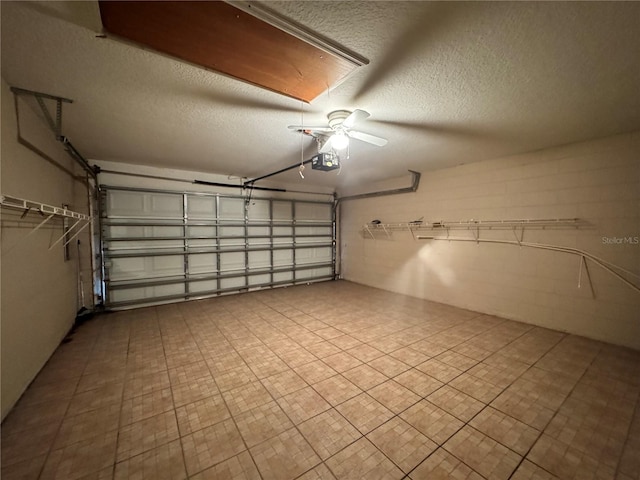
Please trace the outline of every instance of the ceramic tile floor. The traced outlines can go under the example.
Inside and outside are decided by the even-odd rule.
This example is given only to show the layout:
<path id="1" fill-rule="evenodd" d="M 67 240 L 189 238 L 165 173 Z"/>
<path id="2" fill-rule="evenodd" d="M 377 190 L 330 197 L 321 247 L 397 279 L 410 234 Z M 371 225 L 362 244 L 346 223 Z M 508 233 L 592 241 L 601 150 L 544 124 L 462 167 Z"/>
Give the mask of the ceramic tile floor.
<path id="1" fill-rule="evenodd" d="M 640 479 L 640 352 L 439 304 L 414 299 L 341 281 L 252 293 L 102 315 L 80 327 L 56 352 L 2 425 L 2 479 L 276 479 L 517 479 Z"/>

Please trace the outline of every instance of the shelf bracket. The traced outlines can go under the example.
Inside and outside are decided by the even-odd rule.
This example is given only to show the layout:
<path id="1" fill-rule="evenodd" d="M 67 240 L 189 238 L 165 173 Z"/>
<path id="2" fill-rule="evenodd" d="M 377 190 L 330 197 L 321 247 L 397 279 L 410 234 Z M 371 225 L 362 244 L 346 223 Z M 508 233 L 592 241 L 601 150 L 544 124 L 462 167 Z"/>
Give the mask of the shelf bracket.
<path id="1" fill-rule="evenodd" d="M 591 294 L 593 299 L 597 298 L 596 297 L 589 271 L 585 256 L 581 254 L 580 259 L 579 267 L 578 284 L 578 288 L 581 288 L 582 273 L 583 265 L 585 272 L 587 278 L 590 289 Z"/>

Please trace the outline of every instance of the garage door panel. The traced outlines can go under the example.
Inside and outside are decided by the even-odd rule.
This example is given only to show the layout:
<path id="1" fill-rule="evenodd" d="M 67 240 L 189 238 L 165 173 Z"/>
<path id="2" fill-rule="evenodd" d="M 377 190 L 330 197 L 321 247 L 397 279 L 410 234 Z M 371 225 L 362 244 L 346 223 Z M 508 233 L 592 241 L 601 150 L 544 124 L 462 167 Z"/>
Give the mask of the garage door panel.
<path id="1" fill-rule="evenodd" d="M 250 201 L 248 209 L 248 216 L 249 220 L 268 221 L 270 218 L 270 202 L 267 200 L 256 200 L 258 199 Z"/>
<path id="2" fill-rule="evenodd" d="M 217 259 L 217 254 L 196 254 L 194 255 L 188 255 L 188 270 L 190 274 L 195 274 L 212 273 L 217 272 L 218 268 Z"/>
<path id="3" fill-rule="evenodd" d="M 199 294 L 208 295 L 218 292 L 241 291 L 266 285 L 281 285 L 331 276 L 333 256 L 333 216 L 332 203 L 315 203 L 296 200 L 255 198 L 247 203 L 245 198 L 221 195 L 108 188 L 103 193 L 102 211 L 105 266 L 107 282 L 107 305 L 115 305 L 151 303 L 159 297 L 188 298 Z M 164 285 L 155 285 L 160 279 Z"/>
<path id="4" fill-rule="evenodd" d="M 327 204 L 297 202 L 295 206 L 295 214 L 296 220 L 302 220 L 306 221 L 310 220 L 325 221 L 330 221 L 332 217 L 332 206 Z"/>
<path id="5" fill-rule="evenodd" d="M 215 197 L 211 197 L 188 195 L 187 198 L 187 214 L 190 219 L 210 219 L 212 220 L 216 218 L 216 201 Z"/>

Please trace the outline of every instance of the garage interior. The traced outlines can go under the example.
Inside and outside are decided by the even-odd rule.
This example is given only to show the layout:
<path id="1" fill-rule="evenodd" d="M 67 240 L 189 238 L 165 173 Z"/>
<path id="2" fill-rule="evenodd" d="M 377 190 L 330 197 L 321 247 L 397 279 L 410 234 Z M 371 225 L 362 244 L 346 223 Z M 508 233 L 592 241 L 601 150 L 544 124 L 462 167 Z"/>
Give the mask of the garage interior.
<path id="1" fill-rule="evenodd" d="M 2 24 L 1 249 L 2 479 L 8 479 L 569 479 L 640 479 L 640 6 L 634 2 L 93 2 L 0 2 Z"/>

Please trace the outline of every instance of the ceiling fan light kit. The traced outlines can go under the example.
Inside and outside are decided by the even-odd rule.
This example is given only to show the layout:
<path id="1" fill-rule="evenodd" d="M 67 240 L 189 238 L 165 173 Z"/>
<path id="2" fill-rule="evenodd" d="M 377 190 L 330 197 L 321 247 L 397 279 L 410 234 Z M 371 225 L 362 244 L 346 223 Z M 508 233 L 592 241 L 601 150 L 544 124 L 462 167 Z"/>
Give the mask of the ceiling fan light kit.
<path id="1" fill-rule="evenodd" d="M 349 145 L 349 138 L 344 132 L 340 130 L 335 133 L 331 138 L 331 145 L 334 150 L 345 150 Z"/>
<path id="2" fill-rule="evenodd" d="M 352 112 L 347 110 L 338 110 L 327 114 L 328 126 L 317 126 L 291 125 L 287 128 L 315 137 L 319 143 L 319 154 L 331 154 L 336 160 L 341 152 L 348 151 L 350 144 L 350 139 L 354 139 L 378 146 L 383 146 L 387 144 L 387 139 L 355 130 L 352 127 L 357 123 L 367 118 L 371 115 L 363 110 L 357 109 Z M 313 165 L 313 169 L 332 170 L 340 167 L 330 168 L 317 168 Z M 332 160 L 331 166 L 335 165 Z M 322 163 L 319 159 L 318 164 Z"/>

